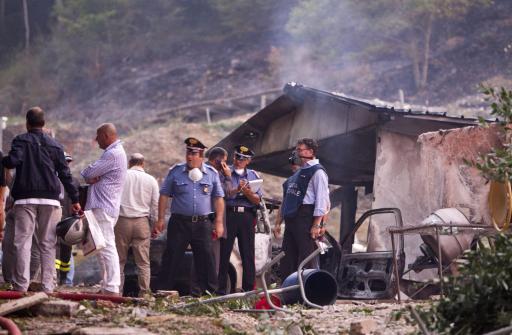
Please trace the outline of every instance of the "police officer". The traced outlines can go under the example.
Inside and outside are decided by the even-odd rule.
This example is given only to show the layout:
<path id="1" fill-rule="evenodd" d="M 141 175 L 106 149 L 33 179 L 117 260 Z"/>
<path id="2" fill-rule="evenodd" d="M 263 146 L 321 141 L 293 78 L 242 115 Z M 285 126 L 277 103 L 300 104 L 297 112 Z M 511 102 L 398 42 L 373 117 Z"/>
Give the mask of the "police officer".
<path id="1" fill-rule="evenodd" d="M 283 249 L 285 256 L 280 263 L 280 272 L 282 280 L 297 270 L 298 265 L 316 249 L 315 240 L 323 233 L 322 220 L 329 212 L 330 206 L 328 183 L 328 177 L 324 168 L 316 157 L 318 150 L 318 143 L 314 140 L 307 137 L 298 141 L 295 150 L 301 162 L 301 168 L 294 173 L 283 185 L 284 196 L 280 213 L 285 221 L 286 227 L 283 239 Z M 318 257 L 305 265 L 310 268 L 318 268 Z"/>
<path id="2" fill-rule="evenodd" d="M 193 252 L 195 268 L 199 281 L 201 293 L 207 290 L 213 293 L 217 288 L 217 280 L 213 256 L 211 252 L 212 230 L 212 219 L 214 215 L 216 235 L 223 235 L 224 195 L 220 182 L 218 172 L 213 168 L 203 163 L 204 151 L 206 147 L 196 138 L 190 137 L 185 140 L 186 148 L 186 163 L 178 164 L 171 168 L 161 187 L 158 208 L 158 221 L 154 228 L 153 236 L 159 234 L 164 228 L 164 219 L 169 199 L 171 197 L 171 216 L 168 224 L 167 235 L 167 245 L 162 260 L 158 283 L 159 287 L 163 289 L 174 287 L 174 281 L 186 248 L 190 244 Z"/>
<path id="3" fill-rule="evenodd" d="M 219 271 L 219 294 L 226 294 L 227 278 L 230 255 L 232 251 L 235 238 L 237 238 L 243 267 L 242 290 L 247 291 L 254 290 L 255 272 L 255 234 L 256 212 L 260 202 L 262 194 L 261 189 L 254 193 L 249 184 L 249 181 L 259 179 L 258 174 L 253 170 L 247 168 L 247 167 L 255 153 L 244 145 L 239 145 L 235 147 L 233 165 L 231 169 L 231 183 L 233 187 L 232 191 L 228 191 L 226 195 L 226 216 L 227 238 L 221 241 L 221 253 Z"/>

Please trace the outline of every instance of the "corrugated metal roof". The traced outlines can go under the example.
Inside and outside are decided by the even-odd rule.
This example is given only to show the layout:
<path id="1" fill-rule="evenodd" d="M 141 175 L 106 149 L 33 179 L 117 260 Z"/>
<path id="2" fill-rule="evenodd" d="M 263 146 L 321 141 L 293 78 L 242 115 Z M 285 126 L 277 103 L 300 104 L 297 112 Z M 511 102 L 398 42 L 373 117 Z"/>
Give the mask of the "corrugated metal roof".
<path id="1" fill-rule="evenodd" d="M 319 141 L 320 147 L 318 155 L 329 173 L 330 181 L 334 184 L 352 183 L 361 185 L 371 183 L 374 173 L 378 129 L 384 129 L 410 136 L 417 136 L 422 133 L 444 129 L 456 128 L 479 124 L 476 118 L 457 117 L 451 116 L 446 113 L 438 113 L 407 110 L 372 104 L 368 102 L 292 83 L 284 87 L 282 95 L 249 119 L 223 139 L 216 145 L 231 150 L 236 144 L 243 144 L 252 148 L 257 153 L 251 164 L 255 170 L 285 177 L 290 173 L 287 158 L 299 137 L 313 137 Z"/>

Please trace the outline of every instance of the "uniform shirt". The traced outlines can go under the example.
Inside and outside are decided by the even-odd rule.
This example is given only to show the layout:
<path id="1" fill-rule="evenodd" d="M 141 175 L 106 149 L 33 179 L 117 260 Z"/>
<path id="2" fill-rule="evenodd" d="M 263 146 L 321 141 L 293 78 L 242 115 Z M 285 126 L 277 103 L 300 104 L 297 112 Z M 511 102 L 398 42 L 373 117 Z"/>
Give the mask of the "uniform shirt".
<path id="1" fill-rule="evenodd" d="M 89 186 L 86 208 L 86 210 L 99 208 L 104 210 L 110 217 L 116 218 L 119 214 L 120 201 L 127 170 L 127 159 L 126 154 L 120 140 L 118 140 L 107 147 L 99 159 L 80 172 L 85 179 L 100 177 L 99 181 Z"/>
<path id="2" fill-rule="evenodd" d="M 190 216 L 199 215 L 207 215 L 213 212 L 213 208 L 212 201 L 214 197 L 224 197 L 224 192 L 220 181 L 218 172 L 212 167 L 202 163 L 201 169 L 203 176 L 201 180 L 197 182 L 193 182 L 188 176 L 189 170 L 185 162 L 171 168 L 160 189 L 160 194 L 167 196 L 172 198 L 171 207 L 171 213 Z"/>
<path id="3" fill-rule="evenodd" d="M 303 204 L 314 204 L 315 206 L 313 216 L 317 217 L 319 216 L 323 216 L 329 212 L 330 208 L 330 204 L 328 184 L 328 176 L 324 170 L 320 169 L 314 173 L 310 181 L 305 195 L 303 200 Z M 319 164 L 319 159 L 313 159 L 306 163 L 308 167 L 310 167 Z"/>
<path id="4" fill-rule="evenodd" d="M 239 206 L 248 207 L 252 208 L 258 206 L 251 202 L 244 196 L 242 192 L 238 192 L 231 196 L 228 195 L 226 198 L 226 206 L 232 207 Z M 259 175 L 255 171 L 251 169 L 246 169 L 242 175 L 237 174 L 231 166 L 232 175 L 231 176 L 231 182 L 234 188 L 238 188 L 242 179 L 249 181 L 253 180 L 260 179 Z M 256 193 L 261 199 L 262 196 L 261 187 Z"/>
<path id="5" fill-rule="evenodd" d="M 120 212 L 120 216 L 131 218 L 149 217 L 150 221 L 154 221 L 157 217 L 159 190 L 158 183 L 154 177 L 145 172 L 143 168 L 139 166 L 133 166 L 128 170 L 121 198 Z"/>

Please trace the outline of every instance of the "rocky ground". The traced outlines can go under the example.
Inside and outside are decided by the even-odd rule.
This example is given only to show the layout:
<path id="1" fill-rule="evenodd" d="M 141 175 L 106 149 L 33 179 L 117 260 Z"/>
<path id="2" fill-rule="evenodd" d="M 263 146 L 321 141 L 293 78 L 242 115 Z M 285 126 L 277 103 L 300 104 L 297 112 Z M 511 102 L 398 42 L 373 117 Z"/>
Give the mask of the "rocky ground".
<path id="1" fill-rule="evenodd" d="M 402 305 L 392 302 L 338 300 L 334 305 L 328 306 L 321 310 L 307 309 L 299 305 L 287 306 L 291 313 L 245 313 L 241 309 L 247 309 L 248 304 L 240 301 L 234 301 L 220 305 L 210 305 L 178 310 L 174 312 L 169 311 L 173 306 L 177 306 L 180 302 L 177 298 L 159 297 L 136 301 L 124 304 L 117 304 L 107 301 L 83 301 L 79 303 L 68 303 L 72 305 L 70 316 L 42 316 L 36 309 L 29 313 L 25 311 L 9 317 L 27 334 L 210 334 L 386 334 L 409 334 L 418 332 L 418 328 L 406 308 L 406 303 Z"/>

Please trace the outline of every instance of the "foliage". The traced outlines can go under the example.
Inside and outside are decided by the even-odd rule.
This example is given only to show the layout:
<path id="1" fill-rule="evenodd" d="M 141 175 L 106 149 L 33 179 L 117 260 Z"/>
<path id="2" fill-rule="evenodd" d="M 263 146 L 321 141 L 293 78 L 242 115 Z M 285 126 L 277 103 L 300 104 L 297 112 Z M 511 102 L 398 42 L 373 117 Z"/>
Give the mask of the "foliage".
<path id="1" fill-rule="evenodd" d="M 445 297 L 435 304 L 428 310 L 422 311 L 422 316 L 427 319 L 427 323 L 431 329 L 444 334 L 481 334 L 510 325 L 512 318 L 512 261 L 512 239 L 506 235 L 500 235 L 496 237 L 495 250 L 488 248 L 481 248 L 476 251 L 472 251 L 467 254 L 467 263 L 461 266 L 459 275 L 451 277 L 445 284 Z"/>
<path id="2" fill-rule="evenodd" d="M 209 4 L 213 10 L 217 13 L 219 21 L 223 27 L 239 33 L 244 32 L 256 31 L 265 29 L 269 22 L 268 19 L 279 5 L 279 1 L 265 0 L 208 0 Z"/>
<path id="3" fill-rule="evenodd" d="M 506 142 L 502 147 L 494 148 L 488 153 L 482 156 L 475 162 L 468 162 L 482 172 L 482 175 L 489 180 L 504 181 L 507 177 L 512 179 L 512 144 Z M 498 90 L 490 87 L 482 87 L 483 93 L 487 95 L 487 101 L 491 100 L 491 115 L 495 116 L 502 121 L 501 125 L 501 130 L 507 134 L 511 132 L 510 126 L 512 123 L 512 90 L 508 90 L 502 87 Z M 506 135 L 507 139 L 511 135 Z"/>
<path id="4" fill-rule="evenodd" d="M 340 55 L 361 56 L 371 57 L 378 54 L 381 59 L 383 55 L 392 55 L 397 54 L 410 60 L 412 65 L 413 76 L 417 89 L 423 89 L 427 83 L 429 63 L 432 43 L 447 38 L 444 30 L 435 28 L 440 25 L 440 21 L 451 21 L 463 18 L 470 8 L 489 4 L 491 0 L 384 0 L 368 1 L 348 0 L 344 1 L 330 0 L 317 1 L 313 0 L 303 0 L 292 12 L 286 29 L 300 41 L 311 43 L 312 49 L 316 50 L 321 49 L 328 50 L 326 56 L 332 59 L 339 59 Z"/>
<path id="5" fill-rule="evenodd" d="M 502 86 L 499 90 L 492 87 L 488 87 L 482 86 L 482 92 L 488 96 L 487 101 L 492 100 L 491 107 L 491 115 L 495 116 L 506 124 L 512 124 L 512 90 L 508 90 Z"/>

